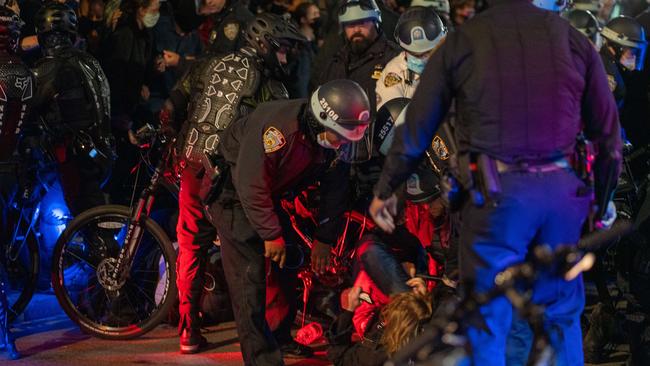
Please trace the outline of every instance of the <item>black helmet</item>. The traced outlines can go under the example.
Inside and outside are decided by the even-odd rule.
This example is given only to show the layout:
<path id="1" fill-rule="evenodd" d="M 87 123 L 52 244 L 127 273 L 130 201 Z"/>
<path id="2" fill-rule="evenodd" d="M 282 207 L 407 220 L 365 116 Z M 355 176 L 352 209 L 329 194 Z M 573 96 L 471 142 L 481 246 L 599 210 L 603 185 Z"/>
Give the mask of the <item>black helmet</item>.
<path id="1" fill-rule="evenodd" d="M 401 15 L 396 26 L 394 35 L 396 40 L 403 49 L 414 54 L 418 54 L 426 52 L 434 48 L 443 40 L 447 33 L 447 29 L 440 18 L 431 8 L 417 6 L 411 7 Z"/>
<path id="2" fill-rule="evenodd" d="M 12 53 L 16 51 L 20 34 L 20 29 L 24 23 L 14 11 L 5 6 L 0 6 L 0 50 Z"/>
<path id="3" fill-rule="evenodd" d="M 640 23 L 631 17 L 624 16 L 620 16 L 609 21 L 600 33 L 607 41 L 609 45 L 616 49 L 617 57 L 621 57 L 622 48 L 628 48 L 634 51 L 636 56 L 636 70 L 641 70 L 643 66 L 647 44 L 647 42 L 644 29 Z"/>
<path id="4" fill-rule="evenodd" d="M 274 73 L 279 72 L 278 76 L 286 75 L 286 72 L 280 63 L 275 53 L 283 47 L 292 47 L 297 42 L 304 42 L 306 41 L 290 18 L 268 13 L 262 13 L 257 15 L 255 19 L 249 25 L 244 35 L 245 40 L 250 46 L 256 50 L 257 55 L 263 59 L 266 67 Z"/>
<path id="5" fill-rule="evenodd" d="M 586 36 L 591 40 L 593 44 L 599 44 L 598 40 L 599 36 L 600 28 L 598 21 L 594 15 L 590 11 L 577 9 L 573 9 L 563 13 L 562 14 L 563 17 L 568 20 L 571 25 Z"/>
<path id="6" fill-rule="evenodd" d="M 379 152 L 386 156 L 393 140 L 395 125 L 401 113 L 406 110 L 406 107 L 411 100 L 408 98 L 395 98 L 385 102 L 379 110 L 378 110 L 376 115 L 374 133 L 375 133 L 374 140 L 379 148 Z"/>
<path id="7" fill-rule="evenodd" d="M 63 43 L 73 43 L 76 37 L 77 19 L 75 12 L 68 6 L 51 0 L 39 9 L 35 16 L 35 22 L 39 43 L 42 47 L 51 48 L 59 46 Z"/>
<path id="8" fill-rule="evenodd" d="M 367 96 L 365 92 L 356 82 L 345 79 L 336 79 L 328 82 L 320 86 L 313 93 L 310 100 L 309 110 L 317 123 L 323 128 L 329 129 L 345 139 L 352 142 L 361 140 L 364 136 L 366 130 L 371 121 L 370 118 L 370 104 Z"/>
<path id="9" fill-rule="evenodd" d="M 376 25 L 380 25 L 382 20 L 381 16 L 381 12 L 375 1 L 376 0 L 345 0 L 339 9 L 338 19 L 340 24 L 344 26 L 349 23 L 353 23 L 368 20 L 374 21 Z"/>

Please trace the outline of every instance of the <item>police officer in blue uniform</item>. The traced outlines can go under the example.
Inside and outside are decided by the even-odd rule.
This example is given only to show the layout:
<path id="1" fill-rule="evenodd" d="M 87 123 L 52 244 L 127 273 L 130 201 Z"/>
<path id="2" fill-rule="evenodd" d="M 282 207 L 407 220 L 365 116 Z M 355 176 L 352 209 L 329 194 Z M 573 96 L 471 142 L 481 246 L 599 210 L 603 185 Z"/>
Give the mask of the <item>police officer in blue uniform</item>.
<path id="1" fill-rule="evenodd" d="M 220 157 L 215 164 L 221 172 L 214 185 L 216 201 L 211 205 L 210 213 L 221 240 L 221 250 L 224 270 L 230 293 L 245 365 L 282 365 L 281 353 L 269 332 L 265 319 L 266 257 L 283 269 L 286 258 L 286 240 L 291 233 L 289 219 L 283 220 L 279 206 L 280 200 L 287 192 L 299 192 L 310 184 L 334 162 L 334 150 L 347 143 L 361 140 L 370 122 L 370 103 L 362 87 L 349 80 L 334 80 L 319 87 L 309 100 L 303 99 L 276 101 L 260 104 L 252 113 L 233 123 L 223 132 L 217 149 Z"/>
<path id="2" fill-rule="evenodd" d="M 576 243 L 590 208 L 591 194 L 571 168 L 568 159 L 574 152 L 577 134 L 582 130 L 596 146 L 598 153 L 594 164 L 596 202 L 608 202 L 612 185 L 620 172 L 622 145 L 616 105 L 609 89 L 604 69 L 599 56 L 586 37 L 557 15 L 537 7 L 525 0 L 491 0 L 488 9 L 449 35 L 444 45 L 432 56 L 424 72 L 422 82 L 409 107 L 403 127 L 398 130 L 384 167 L 370 211 L 376 222 L 387 231 L 393 230 L 396 199 L 393 194 L 420 162 L 453 99 L 457 102 L 456 138 L 458 143 L 456 176 L 466 194 L 461 204 L 460 272 L 462 284 L 474 286 L 475 291 L 485 292 L 492 288 L 496 273 L 507 266 L 524 260 L 531 244 L 542 243 L 552 246 Z M 582 365 L 580 315 L 584 306 L 584 290 L 581 277 L 569 282 L 546 277 L 534 285 L 533 301 L 546 306 L 546 323 L 559 365 Z M 513 306 L 503 297 L 479 308 L 484 321 L 482 326 L 471 326 L 468 335 L 472 348 L 472 362 L 477 365 L 505 365 L 506 338 L 512 323 Z M 600 206 L 608 207 L 600 222 L 611 225 L 614 207 L 606 203 Z M 519 364 L 524 364 L 527 355 L 522 354 Z"/>

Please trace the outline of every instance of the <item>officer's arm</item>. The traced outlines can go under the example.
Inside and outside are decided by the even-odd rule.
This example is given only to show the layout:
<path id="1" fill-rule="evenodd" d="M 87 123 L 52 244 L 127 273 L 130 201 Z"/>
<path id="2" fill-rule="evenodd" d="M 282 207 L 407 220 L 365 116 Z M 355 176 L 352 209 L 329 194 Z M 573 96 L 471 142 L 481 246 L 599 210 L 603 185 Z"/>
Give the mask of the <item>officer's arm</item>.
<path id="1" fill-rule="evenodd" d="M 381 199 L 387 199 L 418 165 L 425 151 L 431 142 L 435 133 L 450 107 L 452 98 L 452 77 L 451 72 L 459 68 L 454 60 L 463 59 L 453 54 L 461 47 L 457 31 L 449 36 L 439 51 L 434 53 L 427 64 L 420 83 L 408 108 L 405 123 L 397 128 L 395 138 L 387 157 L 380 179 L 374 190 L 375 195 Z"/>
<path id="2" fill-rule="evenodd" d="M 245 134 L 240 142 L 240 149 L 233 178 L 236 189 L 245 212 L 252 226 L 263 240 L 273 240 L 282 236 L 282 230 L 278 216 L 275 212 L 272 197 L 272 186 L 275 174 L 279 174 L 278 170 L 279 160 L 290 142 L 286 141 L 284 145 L 280 142 L 277 146 L 283 145 L 276 150 L 272 148 L 265 148 L 264 134 L 269 132 L 263 125 L 257 126 L 249 123 Z M 240 123 L 245 121 L 236 121 Z"/>
<path id="3" fill-rule="evenodd" d="M 320 180 L 320 188 L 321 198 L 319 203 L 318 218 L 319 225 L 315 233 L 315 238 L 321 242 L 332 246 L 336 244 L 339 235 L 342 231 L 345 222 L 343 217 L 345 212 L 350 208 L 350 164 L 339 161 L 335 166 L 327 170 Z"/>
<path id="4" fill-rule="evenodd" d="M 184 115 L 190 99 L 191 88 L 193 77 L 200 65 L 200 63 L 196 62 L 178 80 L 170 92 L 169 97 L 165 102 L 160 113 L 160 119 L 162 124 L 168 123 L 173 130 L 178 131 L 182 123 L 186 116 Z"/>
<path id="5" fill-rule="evenodd" d="M 585 51 L 587 56 L 586 61 L 585 86 L 582 102 L 582 115 L 585 126 L 585 136 L 594 143 L 597 153 L 594 169 L 595 179 L 596 196 L 599 202 L 611 195 L 621 170 L 622 152 L 622 143 L 620 127 L 616 103 L 608 85 L 607 77 L 600 57 L 592 47 L 588 47 Z"/>

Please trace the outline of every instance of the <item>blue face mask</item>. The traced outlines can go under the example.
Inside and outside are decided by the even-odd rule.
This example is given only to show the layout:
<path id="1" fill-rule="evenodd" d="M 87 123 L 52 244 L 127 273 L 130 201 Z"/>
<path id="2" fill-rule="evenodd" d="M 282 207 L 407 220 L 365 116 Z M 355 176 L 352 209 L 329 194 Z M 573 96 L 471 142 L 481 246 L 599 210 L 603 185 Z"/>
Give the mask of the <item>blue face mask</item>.
<path id="1" fill-rule="evenodd" d="M 407 53 L 406 56 L 407 64 L 407 68 L 417 74 L 422 74 L 426 65 L 428 59 L 424 58 L 418 58 L 411 55 Z"/>

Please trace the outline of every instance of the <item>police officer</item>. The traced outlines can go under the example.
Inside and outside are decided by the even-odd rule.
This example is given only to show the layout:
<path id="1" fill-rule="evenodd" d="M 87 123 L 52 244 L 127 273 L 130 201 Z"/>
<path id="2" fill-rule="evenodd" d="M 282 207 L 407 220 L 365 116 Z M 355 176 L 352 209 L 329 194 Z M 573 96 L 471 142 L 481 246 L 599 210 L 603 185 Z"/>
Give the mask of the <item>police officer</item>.
<path id="1" fill-rule="evenodd" d="M 218 150 L 228 167 L 224 187 L 210 211 L 220 236 L 224 269 L 230 292 L 245 365 L 283 365 L 282 359 L 274 340 L 269 336 L 264 316 L 265 298 L 265 257 L 282 267 L 286 264 L 285 238 L 291 227 L 287 220 L 280 219 L 279 200 L 286 191 L 299 192 L 333 162 L 334 150 L 342 145 L 362 138 L 370 121 L 370 104 L 364 90 L 357 84 L 348 80 L 334 80 L 318 88 L 308 100 L 302 99 L 264 103 L 246 117 L 230 125 L 222 135 Z"/>
<path id="2" fill-rule="evenodd" d="M 177 263 L 180 304 L 179 310 L 181 318 L 179 324 L 181 353 L 195 353 L 206 342 L 200 334 L 199 313 L 200 297 L 202 292 L 206 253 L 216 237 L 215 229 L 205 217 L 201 200 L 202 160 L 205 154 L 214 152 L 219 142 L 218 132 L 223 130 L 238 117 L 246 115 L 261 102 L 278 99 L 287 99 L 287 93 L 282 83 L 287 54 L 294 44 L 304 39 L 289 20 L 273 14 L 260 14 L 249 24 L 245 34 L 246 46 L 234 53 L 216 54 L 195 63 L 189 71 L 177 84 L 160 114 L 162 126 L 175 131 L 181 130 L 180 147 L 181 189 L 179 199 L 179 218 L 177 229 L 179 248 Z M 188 111 L 187 119 L 183 112 Z"/>
<path id="3" fill-rule="evenodd" d="M 334 55 L 320 72 L 313 72 L 312 85 L 319 85 L 331 80 L 344 78 L 355 81 L 366 91 L 371 102 L 373 114 L 376 109 L 375 85 L 385 66 L 399 51 L 397 45 L 387 39 L 381 28 L 381 13 L 374 0 L 346 0 L 342 6 L 338 17 L 346 41 L 344 46 Z"/>
<path id="4" fill-rule="evenodd" d="M 386 64 L 379 79 L 376 84 L 377 106 L 378 110 L 386 102 L 392 99 L 402 97 L 410 99 L 415 91 L 427 61 L 431 55 L 444 40 L 447 30 L 439 16 L 431 8 L 421 7 L 411 7 L 400 16 L 394 36 L 403 51 Z"/>
<path id="5" fill-rule="evenodd" d="M 34 70 L 39 86 L 35 96 L 34 107 L 43 124 L 46 139 L 51 147 L 51 153 L 57 161 L 65 200 L 73 215 L 77 215 L 85 210 L 106 203 L 101 188 L 108 178 L 115 157 L 113 139 L 110 127 L 110 89 L 105 75 L 97 60 L 85 52 L 73 47 L 76 37 L 77 18 L 73 10 L 67 6 L 56 2 L 49 2 L 38 11 L 35 18 L 39 44 L 44 57 L 37 62 Z"/>
<path id="6" fill-rule="evenodd" d="M 20 33 L 23 22 L 9 6 L 16 5 L 15 1 L 0 2 L 0 43 L 0 163 L 10 162 L 14 159 L 13 155 L 18 143 L 18 135 L 29 112 L 29 104 L 32 100 L 35 86 L 35 78 L 29 69 L 16 54 Z M 0 345 L 4 346 L 7 358 L 14 360 L 20 357 L 15 345 L 14 339 L 10 332 L 8 315 L 9 305 L 6 294 L 7 274 L 3 264 L 5 258 L 0 258 Z M 8 186 L 15 181 L 15 172 L 0 172 L 0 200 L 12 188 Z M 4 233 L 0 236 L 0 240 L 8 239 Z M 5 257 L 6 253 L 2 249 L 0 257 Z M 4 209 L 3 205 L 0 205 L 0 209 Z"/>
<path id="7" fill-rule="evenodd" d="M 600 34 L 601 28 L 595 16 L 590 11 L 578 9 L 572 9 L 562 13 L 562 17 L 568 20 L 571 25 L 587 37 L 594 46 L 596 50 L 600 50 L 602 43 L 602 38 Z"/>
<path id="8" fill-rule="evenodd" d="M 644 29 L 635 19 L 625 16 L 621 16 L 613 19 L 604 26 L 601 32 L 603 39 L 603 45 L 600 50 L 600 54 L 607 73 L 608 82 L 610 89 L 614 95 L 619 111 L 623 108 L 626 96 L 626 89 L 623 74 L 627 72 L 643 70 L 647 43 Z"/>
<path id="9" fill-rule="evenodd" d="M 530 244 L 543 243 L 552 246 L 577 242 L 590 206 L 590 195 L 585 193 L 585 185 L 570 169 L 566 158 L 573 153 L 577 135 L 583 126 L 586 136 L 597 145 L 598 154 L 595 162 L 596 194 L 598 202 L 607 202 L 611 195 L 611 181 L 615 182 L 620 170 L 622 144 L 615 103 L 608 88 L 603 66 L 597 53 L 586 38 L 562 19 L 523 0 L 494 0 L 486 11 L 449 35 L 443 45 L 428 62 L 421 83 L 408 109 L 405 124 L 397 132 L 382 173 L 370 211 L 376 222 L 386 230 L 393 230 L 396 199 L 391 195 L 418 164 L 445 115 L 454 97 L 457 103 L 456 133 L 459 151 L 457 155 L 459 182 L 472 198 L 464 200 L 461 207 L 461 281 L 467 286 L 473 284 L 476 291 L 482 293 L 492 288 L 496 273 L 512 263 L 524 261 Z M 581 278 L 569 282 L 544 276 L 534 287 L 533 300 L 546 306 L 545 317 L 558 364 L 582 365 L 580 316 L 584 303 L 584 291 Z M 505 298 L 499 298 L 481 307 L 483 326 L 470 326 L 468 335 L 472 348 L 472 362 L 478 365 L 504 365 L 506 339 L 512 320 L 512 307 Z M 608 209 L 600 221 L 609 226 L 614 216 L 612 205 L 604 204 Z M 515 364 L 525 364 L 527 355 L 523 352 Z M 523 36 L 526 42 L 511 42 Z"/>

